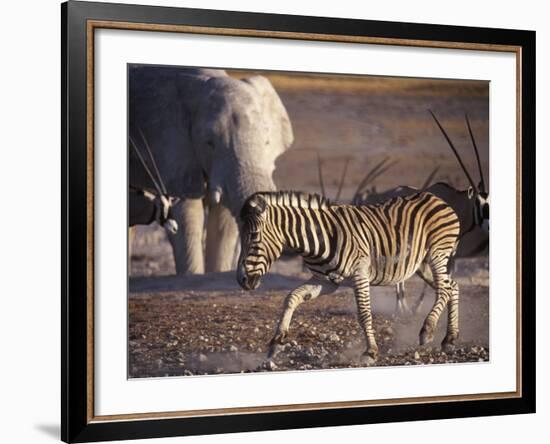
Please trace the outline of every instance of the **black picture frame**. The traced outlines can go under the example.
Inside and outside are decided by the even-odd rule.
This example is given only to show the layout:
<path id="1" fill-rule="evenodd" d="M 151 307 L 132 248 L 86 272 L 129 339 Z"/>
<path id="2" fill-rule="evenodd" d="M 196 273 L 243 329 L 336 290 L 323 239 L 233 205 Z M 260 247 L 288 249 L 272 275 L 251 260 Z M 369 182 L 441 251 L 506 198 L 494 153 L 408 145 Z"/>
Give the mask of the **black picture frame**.
<path id="1" fill-rule="evenodd" d="M 82 442 L 298 428 L 529 413 L 535 412 L 535 60 L 535 32 L 528 31 L 312 17 L 130 5 L 70 1 L 61 5 L 62 102 L 62 276 L 62 332 L 61 437 L 64 442 Z M 520 395 L 508 398 L 403 404 L 391 403 L 387 405 L 273 412 L 107 421 L 97 420 L 90 413 L 90 374 L 93 370 L 88 359 L 90 338 L 93 333 L 93 315 L 87 297 L 90 287 L 90 189 L 88 148 L 91 136 L 88 130 L 87 81 L 89 74 L 87 43 L 90 20 L 248 30 L 282 33 L 289 33 L 437 42 L 444 46 L 456 43 L 490 45 L 506 45 L 519 48 L 521 59 L 518 73 L 521 79 L 520 101 L 521 136 L 518 142 L 521 170 L 521 259 L 521 314 Z"/>

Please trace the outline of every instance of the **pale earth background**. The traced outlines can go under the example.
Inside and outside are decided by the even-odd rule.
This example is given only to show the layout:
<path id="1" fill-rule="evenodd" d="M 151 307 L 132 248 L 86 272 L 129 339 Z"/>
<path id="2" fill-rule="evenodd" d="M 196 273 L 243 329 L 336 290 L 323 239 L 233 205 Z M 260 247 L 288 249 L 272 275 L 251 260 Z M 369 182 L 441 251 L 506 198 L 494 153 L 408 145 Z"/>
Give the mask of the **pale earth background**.
<path id="1" fill-rule="evenodd" d="M 5 419 L 1 435 L 6 442 L 19 443 L 58 442 L 60 401 L 59 395 L 60 353 L 59 334 L 60 217 L 59 106 L 59 1 L 49 0 L 7 4 L 5 10 L 6 17 L 25 17 L 25 30 L 23 34 L 20 20 L 7 20 L 2 28 L 2 41 L 17 43 L 4 45 L 5 58 L 17 62 L 17 69 L 2 70 L 0 76 L 6 88 L 0 113 L 9 124 L 3 127 L 5 146 L 16 148 L 9 150 L 10 162 L 1 162 L 0 184 L 3 190 L 12 190 L 17 183 L 17 192 L 6 193 L 6 216 L 0 223 L 0 238 L 5 254 L 1 256 L 4 316 L 1 328 L 4 356 L 0 389 L 3 394 L 0 412 Z M 543 3 L 527 0 L 521 3 L 463 1 L 459 7 L 443 8 L 440 2 L 382 2 L 365 5 L 349 0 L 329 3 L 283 0 L 273 3 L 259 3 L 246 0 L 233 0 L 230 9 L 399 21 L 532 29 L 537 29 L 537 108 L 537 183 L 539 190 L 550 189 L 550 176 L 544 173 L 550 165 L 550 152 L 544 149 L 550 142 L 546 129 L 549 112 L 550 89 L 544 79 L 550 78 L 550 29 L 546 26 L 547 16 Z M 295 441 L 363 443 L 367 439 L 379 442 L 398 442 L 425 443 L 427 433 L 445 438 L 446 443 L 454 444 L 490 439 L 505 443 L 523 441 L 527 433 L 533 436 L 544 436 L 550 416 L 550 385 L 547 378 L 538 377 L 538 414 L 507 417 L 471 418 L 424 422 L 385 424 L 166 439 L 151 441 L 157 443 L 185 442 L 207 444 L 221 442 L 245 443 Z M 550 308 L 543 285 L 545 280 L 539 279 L 537 316 L 538 352 L 537 375 L 545 375 L 550 369 L 547 342 L 550 338 L 550 327 L 543 320 L 544 313 Z M 538 232 L 538 275 L 543 277 L 549 263 L 542 253 L 550 247 L 550 236 L 541 228 L 550 213 L 543 203 L 545 196 L 539 191 Z M 148 4 L 228 9 L 227 3 L 219 0 L 158 1 L 150 0 Z M 37 185 L 45 199 L 36 200 L 32 214 L 42 216 L 38 225 L 35 216 L 29 217 L 28 197 L 37 195 Z M 27 176 L 34 180 L 22 180 L 20 165 L 26 165 Z M 23 263 L 34 264 L 31 276 Z M 146 3 L 139 1 L 118 0 L 122 3 Z M 29 259 L 30 245 L 37 246 Z M 32 105 L 21 97 L 33 97 Z"/>

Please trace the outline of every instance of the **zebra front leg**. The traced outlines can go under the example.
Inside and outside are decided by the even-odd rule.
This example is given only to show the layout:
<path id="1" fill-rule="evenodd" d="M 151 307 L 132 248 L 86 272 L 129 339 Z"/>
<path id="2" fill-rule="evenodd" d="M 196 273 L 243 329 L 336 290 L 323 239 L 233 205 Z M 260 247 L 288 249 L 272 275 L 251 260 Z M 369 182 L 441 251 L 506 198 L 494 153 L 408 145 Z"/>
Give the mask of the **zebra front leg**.
<path id="1" fill-rule="evenodd" d="M 373 363 L 376 361 L 378 353 L 378 348 L 375 340 L 372 315 L 371 311 L 370 294 L 370 287 L 369 280 L 366 274 L 360 270 L 353 276 L 353 285 L 358 311 L 358 316 L 359 322 L 364 332 L 366 339 L 366 350 L 363 356 L 367 358 L 367 363 Z"/>
<path id="2" fill-rule="evenodd" d="M 288 294 L 285 300 L 283 313 L 278 323 L 275 334 L 270 342 L 268 353 L 268 359 L 272 358 L 279 352 L 287 337 L 292 316 L 297 307 L 306 301 L 314 299 L 323 294 L 327 294 L 332 292 L 338 287 L 330 282 L 322 282 L 312 277 L 312 279 L 298 287 Z"/>

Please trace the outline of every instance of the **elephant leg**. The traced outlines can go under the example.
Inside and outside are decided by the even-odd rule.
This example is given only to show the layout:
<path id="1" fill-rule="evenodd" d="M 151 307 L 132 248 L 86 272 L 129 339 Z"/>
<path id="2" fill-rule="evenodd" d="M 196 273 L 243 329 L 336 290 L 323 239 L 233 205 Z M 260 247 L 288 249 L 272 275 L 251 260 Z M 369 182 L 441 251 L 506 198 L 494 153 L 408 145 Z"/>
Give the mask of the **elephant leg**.
<path id="1" fill-rule="evenodd" d="M 226 207 L 220 204 L 212 204 L 209 208 L 207 227 L 206 240 L 205 266 L 206 272 L 217 272 L 235 270 L 240 250 L 239 236 L 237 224 L 234 218 Z"/>
<path id="2" fill-rule="evenodd" d="M 204 227 L 204 209 L 202 199 L 183 199 L 173 207 L 172 212 L 179 228 L 176 234 L 167 234 L 172 246 L 177 274 L 200 274 L 204 273 L 203 235 Z"/>

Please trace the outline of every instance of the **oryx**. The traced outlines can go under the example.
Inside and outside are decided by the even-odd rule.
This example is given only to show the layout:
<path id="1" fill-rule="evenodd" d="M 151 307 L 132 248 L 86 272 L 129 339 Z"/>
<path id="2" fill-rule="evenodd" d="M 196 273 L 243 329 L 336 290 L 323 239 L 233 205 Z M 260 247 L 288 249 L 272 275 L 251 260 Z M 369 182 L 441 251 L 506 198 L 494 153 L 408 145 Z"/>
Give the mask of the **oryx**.
<path id="1" fill-rule="evenodd" d="M 476 157 L 480 179 L 479 186 L 475 184 L 463 161 L 447 133 L 433 112 L 429 111 L 453 152 L 470 185 L 467 190 L 458 190 L 447 183 L 439 182 L 428 186 L 429 181 L 421 188 L 406 186 L 400 186 L 380 193 L 372 192 L 365 194 L 364 186 L 360 184 L 354 198 L 354 204 L 369 204 L 383 202 L 394 197 L 411 195 L 420 191 L 428 191 L 442 199 L 449 204 L 458 215 L 460 222 L 460 241 L 455 257 L 475 257 L 487 251 L 489 244 L 489 195 L 484 178 L 478 150 L 468 116 L 465 116 L 468 131 Z M 404 283 L 399 283 L 397 289 L 396 313 L 409 311 L 405 301 Z M 424 291 L 413 309 L 413 313 L 417 312 L 423 300 Z"/>
<path id="2" fill-rule="evenodd" d="M 134 186 L 131 182 L 129 185 L 129 239 L 130 253 L 136 225 L 146 225 L 156 222 L 170 233 L 174 234 L 178 231 L 178 226 L 172 214 L 172 208 L 177 200 L 167 194 L 166 188 L 160 174 L 153 155 L 145 136 L 140 132 L 143 143 L 147 152 L 155 174 L 153 174 L 133 138 L 129 136 L 129 143 L 147 174 L 153 186 L 154 191 Z"/>

